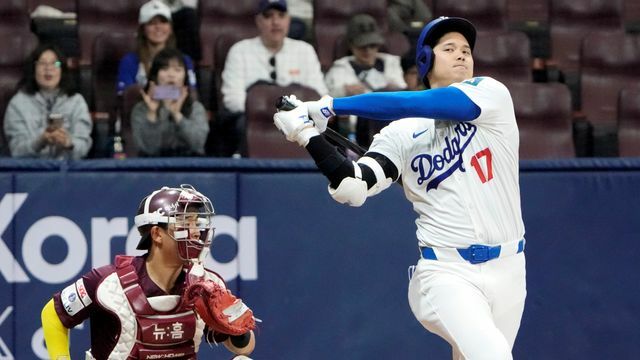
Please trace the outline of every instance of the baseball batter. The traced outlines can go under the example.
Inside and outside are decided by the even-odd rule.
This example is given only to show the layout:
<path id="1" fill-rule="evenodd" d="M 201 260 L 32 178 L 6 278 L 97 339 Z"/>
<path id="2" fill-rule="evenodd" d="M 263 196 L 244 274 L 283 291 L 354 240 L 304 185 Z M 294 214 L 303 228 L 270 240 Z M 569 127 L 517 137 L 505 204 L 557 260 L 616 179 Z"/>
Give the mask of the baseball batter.
<path id="1" fill-rule="evenodd" d="M 306 147 L 319 168 L 330 181 L 329 192 L 336 201 L 354 206 L 362 205 L 367 197 L 375 195 L 400 179 L 406 196 L 418 214 L 416 231 L 420 257 L 409 282 L 408 299 L 413 313 L 422 325 L 451 344 L 454 359 L 512 359 L 511 352 L 520 323 L 526 296 L 524 242 L 524 227 L 521 214 L 519 187 L 519 135 L 510 93 L 504 85 L 489 77 L 473 77 L 473 51 L 476 35 L 475 27 L 465 19 L 441 17 L 426 25 L 418 41 L 416 54 L 420 77 L 427 87 L 425 91 L 375 93 L 335 99 L 324 97 L 318 101 L 302 103 L 292 111 L 275 113 L 274 122 L 289 139 Z M 337 114 L 389 120 L 398 119 L 376 135 L 368 152 L 356 162 L 349 161 L 321 136 L 330 117 Z"/>

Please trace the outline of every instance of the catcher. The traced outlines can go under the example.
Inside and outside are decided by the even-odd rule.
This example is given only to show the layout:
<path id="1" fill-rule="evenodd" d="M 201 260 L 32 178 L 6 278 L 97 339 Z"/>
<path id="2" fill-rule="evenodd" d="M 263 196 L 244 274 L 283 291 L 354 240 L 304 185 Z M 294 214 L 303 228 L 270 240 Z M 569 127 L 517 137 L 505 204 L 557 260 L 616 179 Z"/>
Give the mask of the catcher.
<path id="1" fill-rule="evenodd" d="M 86 359 L 195 359 L 203 334 L 209 342 L 222 342 L 229 351 L 245 359 L 255 348 L 255 319 L 251 310 L 228 290 L 220 276 L 203 268 L 202 263 L 208 253 L 213 237 L 212 219 L 214 211 L 211 201 L 188 184 L 177 188 L 164 187 L 145 197 L 140 204 L 134 221 L 142 237 L 136 248 L 149 251 L 140 257 L 116 256 L 115 263 L 92 270 L 54 296 L 42 309 L 42 321 L 46 345 L 51 359 L 69 359 L 69 329 L 91 318 L 91 349 L 86 352 Z"/>

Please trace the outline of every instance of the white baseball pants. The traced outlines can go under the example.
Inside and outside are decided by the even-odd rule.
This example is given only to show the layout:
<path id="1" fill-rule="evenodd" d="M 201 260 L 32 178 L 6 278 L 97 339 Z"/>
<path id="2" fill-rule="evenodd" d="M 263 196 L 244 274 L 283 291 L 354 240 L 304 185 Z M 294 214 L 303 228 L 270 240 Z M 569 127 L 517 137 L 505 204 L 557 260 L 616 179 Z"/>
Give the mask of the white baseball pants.
<path id="1" fill-rule="evenodd" d="M 428 330 L 446 340 L 452 347 L 454 360 L 507 360 L 513 358 L 511 352 L 520 324 L 526 296 L 526 274 L 524 252 L 515 255 L 491 260 L 481 264 L 476 264 L 419 259 L 409 284 L 408 297 L 411 310 L 419 322 Z"/>

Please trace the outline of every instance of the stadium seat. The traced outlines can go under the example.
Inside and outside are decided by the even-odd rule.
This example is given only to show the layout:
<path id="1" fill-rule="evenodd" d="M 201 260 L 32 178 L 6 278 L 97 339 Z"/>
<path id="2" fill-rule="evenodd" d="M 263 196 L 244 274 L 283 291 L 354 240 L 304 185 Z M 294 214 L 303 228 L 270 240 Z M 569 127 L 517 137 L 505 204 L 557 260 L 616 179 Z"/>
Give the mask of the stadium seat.
<path id="1" fill-rule="evenodd" d="M 78 30 L 80 46 L 80 65 L 82 66 L 91 64 L 94 39 L 99 35 L 103 33 L 110 33 L 115 32 L 135 34 L 138 27 L 138 19 L 139 9 L 147 0 L 77 0 L 78 24 Z"/>
<path id="2" fill-rule="evenodd" d="M 314 26 L 315 46 L 323 72 L 327 71 L 335 59 L 335 48 L 339 36 L 345 36 L 347 23 L 351 17 L 357 14 L 364 13 L 368 14 L 375 18 L 382 32 L 386 33 L 388 28 L 387 19 L 387 7 L 386 0 L 371 0 L 367 1 L 355 0 L 324 0 L 320 1 L 314 1 L 314 16 L 313 20 Z"/>
<path id="3" fill-rule="evenodd" d="M 200 1 L 199 9 L 200 13 L 200 30 L 202 54 L 203 57 L 200 65 L 211 67 L 214 61 L 214 49 L 218 36 L 231 34 L 241 38 L 255 37 L 258 33 L 254 18 L 257 7 L 257 1 L 253 0 L 235 0 L 231 1 Z"/>
<path id="4" fill-rule="evenodd" d="M 624 3 L 624 19 L 625 27 L 628 32 L 636 33 L 640 33 L 640 1 L 626 0 Z"/>
<path id="5" fill-rule="evenodd" d="M 224 49 L 224 54 L 216 55 L 216 50 L 219 37 L 231 37 L 236 40 L 257 36 L 258 32 L 254 17 L 258 2 L 254 0 L 235 0 L 233 1 L 201 1 L 199 6 L 200 20 L 200 31 L 202 58 L 197 69 L 199 93 L 203 103 L 207 108 L 214 111 L 218 110 L 219 86 L 219 78 L 229 46 Z M 222 58 L 222 62 L 215 61 Z"/>
<path id="6" fill-rule="evenodd" d="M 508 83 L 516 81 L 525 82 L 532 82 L 532 74 L 529 39 L 524 33 L 516 31 L 490 31 L 479 33 L 477 37 L 477 44 L 474 50 L 474 74 L 477 76 L 490 76 L 504 83 Z"/>
<path id="7" fill-rule="evenodd" d="M 211 78 L 211 87 L 213 93 L 211 97 L 211 109 L 218 110 L 222 108 L 221 79 L 221 75 L 224 69 L 227 55 L 231 47 L 237 42 L 245 38 L 244 34 L 225 34 L 218 37 L 212 49 L 213 61 L 214 67 Z"/>
<path id="8" fill-rule="evenodd" d="M 96 37 L 93 46 L 91 64 L 91 97 L 93 100 L 93 109 L 98 112 L 107 112 L 113 115 L 116 103 L 116 85 L 119 61 L 127 52 L 135 50 L 135 37 L 130 33 L 111 32 L 100 34 Z"/>
<path id="9" fill-rule="evenodd" d="M 127 157 L 138 157 L 138 150 L 133 140 L 133 137 L 131 123 L 131 112 L 133 108 L 138 102 L 143 100 L 140 93 L 141 87 L 138 85 L 132 85 L 125 89 L 122 100 L 122 121 L 121 134 L 124 145 L 124 149 Z"/>
<path id="10" fill-rule="evenodd" d="M 15 93 L 16 87 L 23 74 L 24 63 L 37 44 L 37 38 L 27 30 L 20 32 L 0 32 L 0 43 L 3 44 L 3 50 L 0 54 L 0 156 L 9 154 L 5 144 L 3 124 L 6 107 L 10 99 Z"/>
<path id="11" fill-rule="evenodd" d="M 4 127 L 3 125 L 5 113 L 7 106 L 11 98 L 15 93 L 16 88 L 16 84 L 11 82 L 6 82 L 0 75 L 0 157 L 10 156 L 10 154 L 4 133 Z"/>
<path id="12" fill-rule="evenodd" d="M 565 83 L 569 86 L 572 92 L 574 110 L 579 110 L 581 106 L 580 87 L 579 79 L 580 75 L 580 45 L 583 38 L 592 31 L 623 30 L 622 23 L 623 0 L 555 0 L 550 2 L 551 57 L 550 62 L 553 68 L 557 68 L 561 73 Z"/>
<path id="13" fill-rule="evenodd" d="M 582 63 L 580 83 L 581 82 L 582 109 L 587 121 L 593 125 L 594 156 L 615 156 L 617 147 L 615 143 L 615 139 L 617 120 L 617 108 L 618 94 L 621 89 L 630 85 L 640 83 L 640 35 L 632 35 L 619 31 L 598 32 L 587 35 L 583 40 L 581 49 Z"/>
<path id="14" fill-rule="evenodd" d="M 27 0 L 4 0 L 0 2 L 0 33 L 4 34 L 16 31 L 29 31 L 30 21 L 28 10 L 28 5 Z"/>
<path id="15" fill-rule="evenodd" d="M 287 141 L 283 134 L 276 128 L 273 122 L 273 116 L 277 99 L 283 95 L 294 94 L 301 99 L 316 99 L 320 96 L 313 89 L 298 85 L 292 85 L 285 87 L 281 87 L 269 84 L 256 84 L 248 89 L 246 108 L 247 140 L 247 150 L 249 158 L 310 158 L 306 150 L 295 143 Z"/>
<path id="16" fill-rule="evenodd" d="M 507 0 L 435 0 L 435 5 L 434 14 L 436 17 L 443 16 L 453 16 L 466 18 L 473 23 L 478 31 L 506 30 L 507 21 Z"/>
<path id="17" fill-rule="evenodd" d="M 636 86 L 625 88 L 620 91 L 618 106 L 618 130 L 619 156 L 624 157 L 640 157 L 640 86 Z"/>
<path id="18" fill-rule="evenodd" d="M 508 25 L 510 29 L 525 32 L 530 39 L 531 49 L 531 57 L 538 58 L 542 61 L 549 58 L 551 53 L 550 46 L 549 11 L 549 0 L 509 0 L 507 3 L 507 13 Z M 540 66 L 543 67 L 543 62 Z"/>
<path id="19" fill-rule="evenodd" d="M 520 134 L 520 159 L 539 159 L 568 158 L 575 157 L 575 151 L 572 134 L 571 102 L 570 93 L 566 85 L 558 83 L 512 83 L 509 87 L 514 103 L 515 112 Z"/>
<path id="20" fill-rule="evenodd" d="M 549 0 L 507 0 L 507 18 L 509 23 L 533 22 L 544 23 L 548 23 L 549 19 Z"/>

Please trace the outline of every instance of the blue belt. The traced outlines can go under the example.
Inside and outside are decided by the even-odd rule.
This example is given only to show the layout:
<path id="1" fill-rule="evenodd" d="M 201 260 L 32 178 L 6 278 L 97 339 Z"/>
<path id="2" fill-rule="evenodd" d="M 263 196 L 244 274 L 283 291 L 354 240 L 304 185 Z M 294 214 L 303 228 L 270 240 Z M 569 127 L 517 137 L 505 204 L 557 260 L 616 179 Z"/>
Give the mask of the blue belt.
<path id="1" fill-rule="evenodd" d="M 501 245 L 494 246 L 480 245 L 472 245 L 465 249 L 455 249 L 460 256 L 465 260 L 473 264 L 483 263 L 490 260 L 500 257 L 502 248 Z M 421 247 L 421 251 L 423 259 L 438 260 L 438 258 L 433 248 L 429 247 Z M 520 253 L 524 251 L 525 244 L 525 240 L 523 239 L 519 241 L 516 253 Z M 514 254 L 502 254 L 505 256 Z"/>

